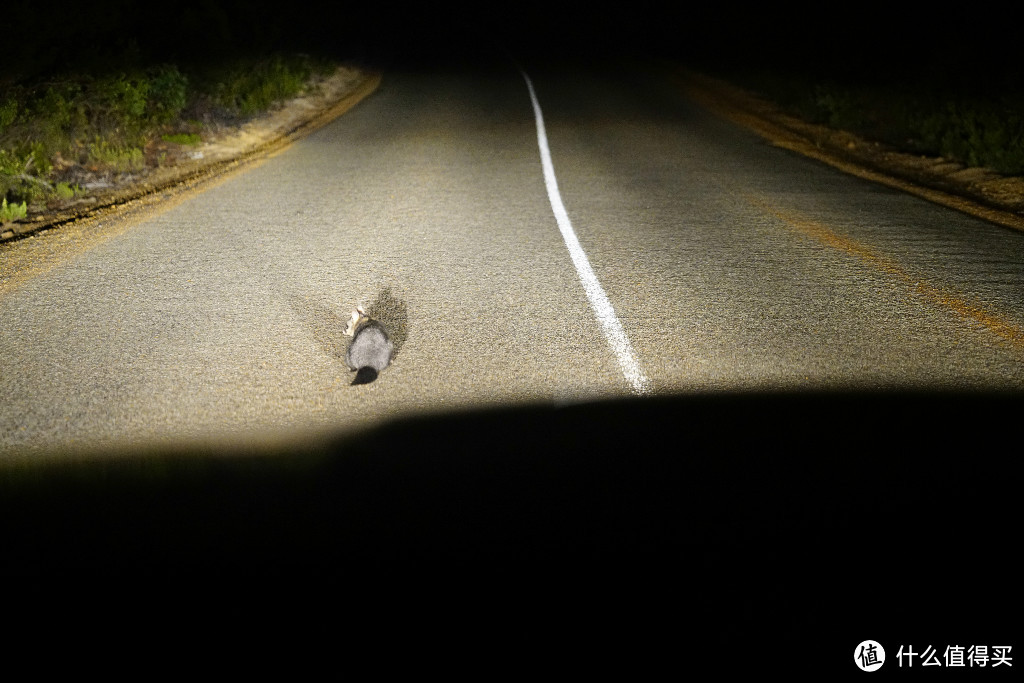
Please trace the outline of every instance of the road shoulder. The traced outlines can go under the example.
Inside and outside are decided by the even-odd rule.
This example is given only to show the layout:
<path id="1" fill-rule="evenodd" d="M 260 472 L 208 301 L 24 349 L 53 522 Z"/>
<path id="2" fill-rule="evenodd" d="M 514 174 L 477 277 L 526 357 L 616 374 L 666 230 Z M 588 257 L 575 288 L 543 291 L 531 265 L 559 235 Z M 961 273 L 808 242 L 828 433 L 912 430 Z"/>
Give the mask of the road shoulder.
<path id="1" fill-rule="evenodd" d="M 845 172 L 919 196 L 927 200 L 1008 228 L 1024 231 L 1024 178 L 1003 176 L 987 169 L 967 167 L 946 159 L 901 152 L 876 142 L 866 140 L 851 133 L 805 122 L 781 111 L 778 107 L 731 84 L 681 67 L 672 67 L 670 73 L 687 95 L 701 106 L 722 117 L 756 133 L 775 145 L 823 162 Z"/>
<path id="2" fill-rule="evenodd" d="M 0 244 L 86 219 L 111 209 L 160 194 L 174 193 L 179 189 L 218 177 L 243 163 L 275 152 L 330 122 L 350 109 L 372 93 L 380 83 L 380 74 L 342 65 L 331 75 L 317 82 L 306 92 L 239 126 L 225 128 L 211 134 L 184 159 L 171 166 L 151 168 L 77 198 L 74 204 L 61 208 L 32 213 L 26 219 L 0 225 Z"/>

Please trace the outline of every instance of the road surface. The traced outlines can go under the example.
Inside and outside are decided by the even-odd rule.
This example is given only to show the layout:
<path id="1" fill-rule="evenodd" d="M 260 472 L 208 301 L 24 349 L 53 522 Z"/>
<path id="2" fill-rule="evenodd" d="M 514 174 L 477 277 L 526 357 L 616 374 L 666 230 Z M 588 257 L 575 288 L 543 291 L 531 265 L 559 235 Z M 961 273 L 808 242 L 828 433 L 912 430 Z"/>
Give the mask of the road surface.
<path id="1" fill-rule="evenodd" d="M 52 231 L 1 248 L 0 268 L 8 267 L 0 288 L 0 452 L 21 453 L 213 438 L 233 440 L 356 428 L 386 417 L 491 405 L 569 404 L 598 398 L 776 390 L 1020 390 L 1024 380 L 1024 236 L 848 175 L 781 149 L 699 108 L 665 74 L 628 68 L 526 68 L 539 110 L 517 65 L 498 61 L 474 69 L 387 73 L 377 93 L 325 128 L 200 192 L 181 197 L 129 218 Z M 354 388 L 343 360 L 347 314 L 360 303 L 387 323 L 398 348 L 393 363 L 373 384 Z M 557 216 L 558 200 L 586 264 L 582 267 Z M 541 138 L 546 141 L 557 199 L 542 162 Z"/>
<path id="2" fill-rule="evenodd" d="M 0 251 L 0 398 L 0 512 L 4 576 L 34 603 L 62 587 L 103 600 L 103 609 L 180 589 L 205 609 L 234 590 L 245 604 L 235 621 L 309 644 L 306 617 L 277 619 L 268 603 L 341 615 L 386 650 L 378 660 L 473 662 L 533 661 L 627 671 L 712 668 L 852 671 L 857 645 L 869 637 L 885 645 L 893 669 L 899 647 L 1015 646 L 1019 478 L 1015 446 L 1020 411 L 1023 237 L 776 148 L 692 104 L 666 75 L 619 69 L 527 69 L 529 81 L 509 62 L 468 71 L 387 73 L 381 89 L 330 126 L 195 193 L 18 241 Z M 350 386 L 341 332 L 357 303 L 380 315 L 398 347 L 394 361 L 372 385 Z M 244 450 L 253 443 L 284 458 L 207 458 L 206 440 Z M 948 401 L 936 390 L 1011 389 L 1015 400 Z M 145 455 L 69 462 L 65 452 Z M 457 408 L 507 405 L 511 410 L 463 414 Z M 425 412 L 444 417 L 390 419 Z"/>

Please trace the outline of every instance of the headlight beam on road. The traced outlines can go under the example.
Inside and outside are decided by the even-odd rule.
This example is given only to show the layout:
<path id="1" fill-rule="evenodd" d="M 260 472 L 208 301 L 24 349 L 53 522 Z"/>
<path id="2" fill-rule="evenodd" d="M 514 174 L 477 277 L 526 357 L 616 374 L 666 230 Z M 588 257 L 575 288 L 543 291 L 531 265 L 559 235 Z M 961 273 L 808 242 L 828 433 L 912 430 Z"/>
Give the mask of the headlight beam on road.
<path id="1" fill-rule="evenodd" d="M 529 92 L 535 116 L 538 142 L 546 187 L 550 203 L 558 225 L 587 296 L 605 337 L 616 357 L 624 375 L 634 394 L 643 395 L 650 392 L 650 383 L 640 366 L 631 344 L 576 235 L 559 192 L 541 110 L 532 81 L 525 71 L 521 71 Z"/>

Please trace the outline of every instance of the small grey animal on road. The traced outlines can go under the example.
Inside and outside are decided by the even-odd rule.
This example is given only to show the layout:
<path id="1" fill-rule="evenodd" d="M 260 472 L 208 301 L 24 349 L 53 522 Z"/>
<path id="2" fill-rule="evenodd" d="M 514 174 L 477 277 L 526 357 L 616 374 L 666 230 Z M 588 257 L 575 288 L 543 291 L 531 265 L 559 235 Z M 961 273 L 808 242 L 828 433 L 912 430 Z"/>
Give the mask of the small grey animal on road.
<path id="1" fill-rule="evenodd" d="M 378 321 L 370 317 L 360 305 L 352 313 L 344 334 L 352 337 L 346 355 L 346 361 L 349 367 L 357 373 L 351 385 L 364 384 L 373 382 L 381 371 L 390 364 L 394 351 L 394 347 L 383 325 Z"/>

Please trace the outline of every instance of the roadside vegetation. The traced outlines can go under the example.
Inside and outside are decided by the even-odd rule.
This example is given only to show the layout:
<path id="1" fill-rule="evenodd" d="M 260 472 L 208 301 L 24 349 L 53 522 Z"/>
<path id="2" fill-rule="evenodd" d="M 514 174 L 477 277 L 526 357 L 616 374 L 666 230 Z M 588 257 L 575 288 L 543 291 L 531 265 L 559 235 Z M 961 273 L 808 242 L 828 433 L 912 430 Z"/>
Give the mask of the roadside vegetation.
<path id="1" fill-rule="evenodd" d="M 235 0 L 181 0 L 172 6 L 119 0 L 98 0 L 87 7 L 78 2 L 55 0 L 44 5 L 18 2 L 4 9 L 6 25 L 19 28 L 16 39 L 0 41 L 0 213 L 0 223 L 16 220 L 43 208 L 59 206 L 151 168 L 177 163 L 216 131 L 238 124 L 303 91 L 314 76 L 328 74 L 349 55 L 337 53 L 338 41 L 326 6 L 317 14 L 292 16 L 303 28 L 283 19 L 278 4 Z"/>
<path id="2" fill-rule="evenodd" d="M 182 67 L 172 64 L 127 68 L 102 74 L 68 72 L 10 85 L 0 90 L 0 195 L 5 203 L 0 219 L 11 220 L 18 215 L 11 208 L 72 199 L 85 184 L 135 172 L 170 161 L 176 148 L 201 144 L 204 133 L 214 127 L 241 122 L 271 107 L 274 103 L 299 94 L 314 75 L 330 73 L 333 64 L 304 55 L 278 54 L 272 56 Z"/>
<path id="3" fill-rule="evenodd" d="M 902 151 L 945 158 L 969 166 L 982 166 L 1007 175 L 1024 175 L 1024 92 L 1020 75 L 1011 71 L 992 71 L 992 65 L 974 64 L 964 69 L 923 68 L 920 73 L 888 73 L 880 66 L 878 70 L 734 68 L 718 74 L 777 104 L 784 110 L 804 120 L 851 132 L 869 140 L 880 142 Z"/>

